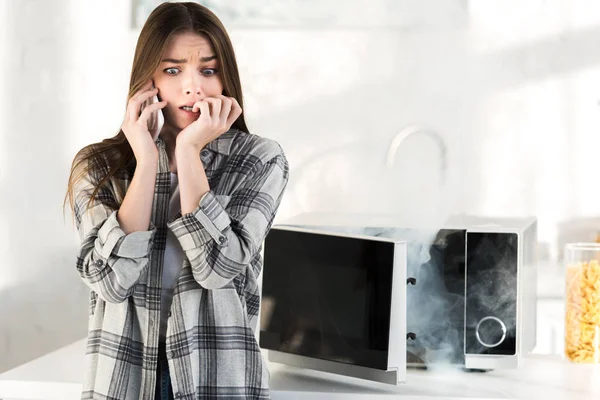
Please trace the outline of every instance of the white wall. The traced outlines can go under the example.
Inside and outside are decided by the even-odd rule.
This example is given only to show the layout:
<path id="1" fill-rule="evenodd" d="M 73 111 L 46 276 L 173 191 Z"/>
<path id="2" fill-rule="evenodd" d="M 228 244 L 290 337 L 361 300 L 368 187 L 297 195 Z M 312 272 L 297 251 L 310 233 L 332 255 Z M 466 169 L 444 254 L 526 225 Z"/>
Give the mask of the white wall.
<path id="1" fill-rule="evenodd" d="M 399 29 L 230 29 L 241 70 L 249 125 L 253 132 L 276 139 L 284 146 L 291 164 L 292 179 L 278 218 L 283 219 L 303 211 L 408 212 L 424 219 L 458 211 L 513 216 L 536 215 L 539 219 L 539 237 L 556 256 L 559 221 L 600 215 L 596 154 L 600 146 L 599 125 L 600 5 L 593 0 L 453 1 L 453 7 L 434 8 L 431 2 L 400 1 L 394 23 Z M 131 31 L 129 2 L 113 0 L 99 2 L 72 0 L 1 0 L 0 5 L 0 91 L 0 222 L 0 372 L 86 335 L 87 290 L 79 280 L 75 268 L 76 241 L 69 217 L 64 221 L 61 208 L 70 163 L 75 152 L 84 145 L 114 134 L 122 121 L 137 31 Z M 447 166 L 444 184 L 440 184 L 440 150 L 427 136 L 412 136 L 400 146 L 393 169 L 383 167 L 389 141 L 404 127 L 416 123 L 436 128 L 446 143 Z M 369 22 L 385 17 L 387 0 L 380 0 Z"/>
<path id="2" fill-rule="evenodd" d="M 1 0 L 0 5 L 1 53 L 0 144 L 0 306 L 0 372 L 86 335 L 88 291 L 78 277 L 75 267 L 76 237 L 69 213 L 63 219 L 62 206 L 71 161 L 77 148 L 92 140 L 96 140 L 119 127 L 115 118 L 126 97 L 126 75 L 131 66 L 124 62 L 119 66 L 112 65 L 121 58 L 130 56 L 122 38 L 128 35 L 126 1 L 97 2 L 32 0 L 26 1 Z M 101 25 L 101 21 L 111 21 L 109 27 Z"/>

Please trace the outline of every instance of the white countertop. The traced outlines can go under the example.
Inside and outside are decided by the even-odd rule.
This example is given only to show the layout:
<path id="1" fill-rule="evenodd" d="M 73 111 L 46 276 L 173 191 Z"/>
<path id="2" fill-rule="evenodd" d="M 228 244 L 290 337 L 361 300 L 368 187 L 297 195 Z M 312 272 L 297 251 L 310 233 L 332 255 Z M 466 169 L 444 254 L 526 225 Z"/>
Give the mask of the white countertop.
<path id="1" fill-rule="evenodd" d="M 600 365 L 578 365 L 569 363 L 556 356 L 533 355 L 526 358 L 519 369 L 483 373 L 465 372 L 453 369 L 418 370 L 408 369 L 407 383 L 397 387 L 324 373 L 293 368 L 270 362 L 272 399 L 277 400 L 308 399 L 363 400 L 380 398 L 409 400 L 418 399 L 542 399 L 588 400 L 600 399 Z M 0 375 L 0 400 L 24 399 L 54 399 L 67 400 L 80 398 L 85 340 L 81 340 Z"/>

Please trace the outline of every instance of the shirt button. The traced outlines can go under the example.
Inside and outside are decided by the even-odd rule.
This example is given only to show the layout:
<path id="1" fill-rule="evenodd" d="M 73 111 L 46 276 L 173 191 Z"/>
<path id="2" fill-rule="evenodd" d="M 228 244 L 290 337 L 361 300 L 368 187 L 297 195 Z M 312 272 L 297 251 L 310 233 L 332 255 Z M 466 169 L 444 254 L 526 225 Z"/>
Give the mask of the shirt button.
<path id="1" fill-rule="evenodd" d="M 178 393 L 175 393 L 175 398 L 181 398 L 182 397 L 180 392 L 176 392 Z"/>
<path id="2" fill-rule="evenodd" d="M 220 242 L 218 243 L 222 243 L 221 244 L 225 242 L 225 237 L 221 236 L 222 237 L 219 237 L 218 241 Z"/>
<path id="3" fill-rule="evenodd" d="M 168 312 L 168 317 L 170 318 L 172 315 L 171 311 Z"/>
<path id="4" fill-rule="evenodd" d="M 96 262 L 96 266 L 101 267 L 103 265 L 103 261 L 101 260 L 97 260 Z"/>
<path id="5" fill-rule="evenodd" d="M 167 354 L 167 358 L 172 359 L 174 355 L 173 352 L 168 352 Z"/>
<path id="6" fill-rule="evenodd" d="M 208 150 L 203 150 L 201 153 L 201 157 L 206 158 L 208 158 L 210 154 Z"/>

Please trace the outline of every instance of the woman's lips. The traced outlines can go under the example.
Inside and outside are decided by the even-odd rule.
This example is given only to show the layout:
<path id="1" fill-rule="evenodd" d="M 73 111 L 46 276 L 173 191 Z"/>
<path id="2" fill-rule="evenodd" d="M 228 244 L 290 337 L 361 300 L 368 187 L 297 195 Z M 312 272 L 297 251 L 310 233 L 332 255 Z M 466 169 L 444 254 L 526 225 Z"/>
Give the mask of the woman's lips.
<path id="1" fill-rule="evenodd" d="M 200 111 L 194 112 L 186 110 L 180 108 L 179 110 L 183 112 L 186 117 L 191 118 L 197 119 L 199 117 L 200 113 Z"/>

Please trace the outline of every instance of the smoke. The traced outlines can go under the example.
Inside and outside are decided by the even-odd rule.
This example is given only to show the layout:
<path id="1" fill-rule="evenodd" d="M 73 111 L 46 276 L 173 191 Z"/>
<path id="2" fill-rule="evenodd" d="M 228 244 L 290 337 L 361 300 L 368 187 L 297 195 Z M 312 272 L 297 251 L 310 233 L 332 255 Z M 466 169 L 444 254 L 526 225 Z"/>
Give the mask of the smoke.
<path id="1" fill-rule="evenodd" d="M 416 284 L 407 284 L 407 332 L 415 333 L 415 338 L 407 341 L 408 362 L 415 364 L 454 364 L 460 361 L 462 353 L 462 318 L 464 306 L 464 296 L 449 292 L 447 285 L 452 288 L 461 284 L 460 276 L 454 279 L 452 275 L 444 277 L 444 252 L 450 238 L 440 235 L 438 230 L 399 229 L 385 228 L 381 229 L 367 228 L 364 233 L 369 235 L 407 241 L 407 277 L 416 278 Z"/>
<path id="2" fill-rule="evenodd" d="M 467 318 L 466 323 L 468 328 L 474 329 L 483 317 L 500 317 L 506 328 L 507 333 L 515 335 L 516 323 L 517 277 L 515 264 L 517 260 L 514 256 L 517 247 L 516 234 L 513 241 L 500 244 L 491 242 L 487 237 L 480 240 L 474 252 L 485 260 L 485 265 L 481 266 L 476 263 L 469 264 L 470 275 L 468 285 L 469 301 L 475 304 L 479 314 L 478 318 Z M 494 338 L 491 342 L 495 344 L 500 338 L 498 323 L 489 322 L 480 324 L 479 330 L 481 337 Z M 493 265 L 493 269 L 488 267 Z"/>

